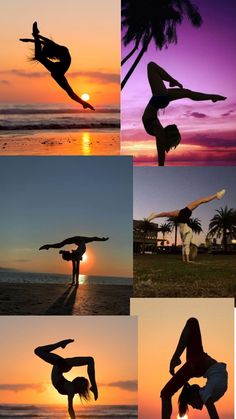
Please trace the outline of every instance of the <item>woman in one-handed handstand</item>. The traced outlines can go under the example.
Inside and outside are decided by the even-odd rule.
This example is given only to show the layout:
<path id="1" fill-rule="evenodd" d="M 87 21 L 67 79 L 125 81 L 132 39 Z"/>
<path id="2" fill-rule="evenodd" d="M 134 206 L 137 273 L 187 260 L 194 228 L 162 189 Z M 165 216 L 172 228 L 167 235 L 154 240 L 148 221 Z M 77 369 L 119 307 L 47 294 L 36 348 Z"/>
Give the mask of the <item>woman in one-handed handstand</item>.
<path id="1" fill-rule="evenodd" d="M 203 101 L 210 100 L 213 102 L 221 101 L 226 99 L 226 97 L 220 95 L 200 93 L 183 88 L 182 84 L 173 78 L 162 68 L 153 62 L 150 62 L 147 67 L 148 79 L 152 93 L 152 97 L 145 109 L 142 119 L 146 132 L 150 135 L 156 137 L 156 142 L 158 157 L 158 162 L 159 166 L 164 166 L 165 158 L 165 153 L 174 147 L 175 148 L 179 144 L 181 137 L 178 129 L 175 124 L 163 127 L 157 116 L 158 110 L 166 108 L 170 102 L 176 100 L 184 98 L 188 98 L 194 101 Z M 165 87 L 164 81 L 169 83 L 170 88 Z"/>
<path id="2" fill-rule="evenodd" d="M 190 226 L 190 222 L 189 221 L 192 214 L 192 211 L 201 205 L 209 202 L 216 199 L 222 199 L 225 193 L 225 189 L 223 189 L 212 195 L 207 196 L 194 201 L 188 204 L 185 208 L 167 212 L 155 213 L 150 214 L 150 215 L 146 220 L 150 221 L 156 218 L 167 217 L 174 217 L 179 226 L 182 243 L 182 257 L 184 262 L 191 262 L 189 257 L 190 253 L 190 247 L 192 240 L 193 236 L 193 232 Z"/>
<path id="3" fill-rule="evenodd" d="M 61 242 L 52 244 L 47 244 L 40 247 L 39 250 L 47 250 L 51 248 L 61 248 L 65 246 L 74 244 L 78 246 L 77 249 L 71 252 L 65 251 L 60 251 L 63 259 L 68 261 L 72 261 L 72 283 L 79 286 L 79 274 L 80 262 L 82 259 L 83 255 L 86 251 L 86 244 L 95 241 L 106 241 L 110 238 L 106 237 L 99 238 L 95 236 L 93 237 L 79 236 L 75 236 L 66 239 Z"/>
<path id="4" fill-rule="evenodd" d="M 40 346 L 35 349 L 35 354 L 49 364 L 53 365 L 51 373 L 51 381 L 53 385 L 60 394 L 68 396 L 68 412 L 71 419 L 75 419 L 76 418 L 73 406 L 73 399 L 75 394 L 79 394 L 81 400 L 90 400 L 89 389 L 93 394 L 96 401 L 98 397 L 98 393 L 95 375 L 94 359 L 91 357 L 82 357 L 64 358 L 52 352 L 53 351 L 59 348 L 64 348 L 69 344 L 75 340 L 71 339 L 66 339 L 68 340 L 63 340 L 54 344 L 50 344 L 45 346 Z M 77 377 L 72 381 L 68 381 L 63 374 L 69 372 L 73 367 L 82 366 L 87 366 L 89 380 L 84 377 Z"/>
<path id="5" fill-rule="evenodd" d="M 179 406 L 179 417 L 184 417 L 188 410 L 188 405 L 201 411 L 204 405 L 206 406 L 210 419 L 219 419 L 215 404 L 224 394 L 227 389 L 227 385 L 228 377 L 225 363 L 219 362 L 209 356 L 203 349 L 201 334 L 198 320 L 194 318 L 190 318 L 187 322 L 182 332 L 176 349 L 170 363 L 170 374 L 173 376 L 161 391 L 162 407 L 162 419 L 171 419 L 172 407 L 171 398 L 182 386 L 183 388 L 178 400 Z M 196 384 L 191 385 L 187 382 L 194 377 L 203 377 L 207 379 L 206 384 L 203 388 Z M 175 368 L 181 364 L 181 356 L 186 349 L 186 363 L 175 373 Z"/>
<path id="6" fill-rule="evenodd" d="M 33 30 L 32 34 L 34 39 L 22 38 L 21 37 L 20 41 L 25 42 L 33 42 L 35 45 L 35 54 L 34 59 L 39 62 L 50 72 L 53 79 L 58 83 L 60 87 L 66 91 L 70 98 L 79 103 L 86 109 L 87 108 L 94 109 L 89 103 L 82 100 L 73 90 L 69 84 L 65 76 L 66 72 L 70 66 L 71 62 L 71 57 L 69 51 L 65 46 L 61 46 L 57 44 L 51 40 L 39 34 L 39 32 L 36 21 L 33 25 Z"/>

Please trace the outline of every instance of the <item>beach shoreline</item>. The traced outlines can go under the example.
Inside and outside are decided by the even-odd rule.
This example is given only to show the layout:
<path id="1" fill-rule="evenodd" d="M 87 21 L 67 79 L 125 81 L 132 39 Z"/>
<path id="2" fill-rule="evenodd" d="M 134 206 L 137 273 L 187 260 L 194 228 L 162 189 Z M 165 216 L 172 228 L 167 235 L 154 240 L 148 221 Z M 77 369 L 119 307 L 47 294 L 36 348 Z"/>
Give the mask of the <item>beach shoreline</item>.
<path id="1" fill-rule="evenodd" d="M 126 285 L 112 285 L 90 284 L 82 284 L 77 288 L 68 284 L 35 284 L 29 283 L 25 284 L 1 282 L 0 285 L 0 315 L 129 315 L 130 311 L 130 299 L 133 294 L 133 287 Z"/>
<path id="2" fill-rule="evenodd" d="M 0 155 L 53 155 L 120 155 L 120 140 L 119 129 L 97 129 L 75 130 L 62 129 L 58 130 L 40 130 L 0 131 Z"/>

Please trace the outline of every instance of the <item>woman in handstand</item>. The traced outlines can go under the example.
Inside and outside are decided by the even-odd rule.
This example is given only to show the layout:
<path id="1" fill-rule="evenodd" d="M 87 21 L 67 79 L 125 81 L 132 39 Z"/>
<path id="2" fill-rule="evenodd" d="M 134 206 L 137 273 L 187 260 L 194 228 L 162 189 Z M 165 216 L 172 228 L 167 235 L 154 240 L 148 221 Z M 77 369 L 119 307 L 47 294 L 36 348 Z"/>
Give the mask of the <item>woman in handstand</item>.
<path id="1" fill-rule="evenodd" d="M 71 339 L 67 339 L 56 343 L 37 347 L 34 351 L 36 355 L 49 364 L 53 365 L 51 373 L 51 381 L 53 385 L 60 394 L 68 396 L 68 412 L 71 419 L 75 419 L 76 418 L 73 406 L 73 399 L 75 394 L 79 394 L 81 400 L 90 400 L 89 389 L 93 394 L 96 401 L 98 397 L 97 383 L 96 385 L 94 361 L 92 357 L 82 357 L 64 358 L 52 352 L 53 351 L 59 348 L 64 348 L 69 344 L 75 340 Z M 82 366 L 87 366 L 87 369 L 89 380 L 84 377 L 77 377 L 72 381 L 68 381 L 63 374 L 69 372 L 73 367 Z"/>
<path id="2" fill-rule="evenodd" d="M 183 388 L 178 400 L 179 408 L 179 417 L 183 417 L 188 411 L 188 405 L 201 411 L 204 405 L 206 406 L 210 419 L 219 419 L 219 417 L 214 403 L 223 396 L 227 389 L 227 372 L 225 363 L 219 362 L 209 356 L 203 349 L 201 334 L 199 324 L 197 318 L 190 318 L 187 322 L 182 332 L 176 349 L 170 363 L 170 373 L 172 377 L 161 391 L 162 407 L 162 419 L 171 419 L 172 407 L 171 398 L 182 386 Z M 190 385 L 187 381 L 194 377 L 203 377 L 207 379 L 206 384 L 203 388 L 196 384 Z M 175 368 L 181 364 L 181 355 L 186 349 L 186 363 L 175 373 Z"/>
<path id="3" fill-rule="evenodd" d="M 153 95 L 145 109 L 142 119 L 145 130 L 150 135 L 156 137 L 156 142 L 158 157 L 158 162 L 159 166 L 164 166 L 165 159 L 165 155 L 172 147 L 176 148 L 180 141 L 181 137 L 178 129 L 175 124 L 163 127 L 157 116 L 158 110 L 166 108 L 170 102 L 176 100 L 184 98 L 188 98 L 195 101 L 203 101 L 210 100 L 213 102 L 221 101 L 226 99 L 226 97 L 220 95 L 200 93 L 183 88 L 182 84 L 173 78 L 162 68 L 153 62 L 149 62 L 147 68 L 148 79 L 151 89 Z M 169 83 L 170 88 L 166 88 L 164 81 Z"/>
<path id="4" fill-rule="evenodd" d="M 179 226 L 180 234 L 182 242 L 182 256 L 183 262 L 191 262 L 190 257 L 190 247 L 192 240 L 193 236 L 193 232 L 190 226 L 190 219 L 193 210 L 197 208 L 201 205 L 209 202 L 216 199 L 222 199 L 225 193 L 225 188 L 212 195 L 207 196 L 194 201 L 188 204 L 185 208 L 172 211 L 169 212 L 153 213 L 146 219 L 151 222 L 154 219 L 164 217 L 172 217 L 176 218 L 176 220 Z"/>
<path id="5" fill-rule="evenodd" d="M 65 76 L 66 72 L 70 66 L 71 62 L 71 57 L 69 51 L 65 46 L 61 46 L 57 44 L 51 40 L 39 34 L 39 32 L 36 21 L 33 25 L 33 30 L 32 34 L 34 39 L 22 38 L 21 37 L 20 41 L 25 42 L 31 42 L 35 44 L 35 54 L 34 59 L 39 62 L 50 72 L 53 79 L 58 83 L 60 87 L 66 91 L 70 98 L 79 103 L 86 109 L 87 108 L 94 109 L 89 103 L 82 100 L 73 90 L 69 84 Z"/>
<path id="6" fill-rule="evenodd" d="M 74 285 L 79 286 L 79 277 L 80 265 L 80 261 L 84 258 L 82 257 L 84 253 L 84 251 L 81 255 L 81 250 L 79 246 L 76 250 L 69 251 L 61 250 L 59 252 L 62 256 L 63 259 L 67 261 L 71 261 L 72 263 L 72 283 L 70 284 Z"/>

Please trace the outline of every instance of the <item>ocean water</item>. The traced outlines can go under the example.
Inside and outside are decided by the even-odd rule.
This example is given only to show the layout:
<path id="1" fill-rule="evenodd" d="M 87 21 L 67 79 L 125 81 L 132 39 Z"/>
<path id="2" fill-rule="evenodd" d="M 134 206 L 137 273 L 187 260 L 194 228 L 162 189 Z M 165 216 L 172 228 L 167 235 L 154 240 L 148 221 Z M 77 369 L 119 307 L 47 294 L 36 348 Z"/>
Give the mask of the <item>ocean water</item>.
<path id="1" fill-rule="evenodd" d="M 64 274 L 40 273 L 36 273 L 6 270 L 0 269 L 0 282 L 17 283 L 33 283 L 62 284 L 67 284 L 71 282 L 71 276 Z M 116 285 L 132 285 L 132 278 L 118 277 L 92 276 L 93 275 L 80 275 L 80 284 L 93 284 Z"/>
<path id="2" fill-rule="evenodd" d="M 65 407 L 57 406 L 35 405 L 26 405 L 6 404 L 2 404 L 0 407 L 0 418 L 11 419 L 15 418 L 28 419 L 32 418 L 43 419 L 68 419 L 68 415 Z M 82 418 L 93 419 L 99 418 L 100 419 L 112 418 L 117 419 L 119 418 L 124 419 L 138 418 L 137 410 L 137 406 L 133 405 L 128 406 L 124 405 L 114 406 L 105 405 L 103 406 L 86 406 L 80 409 L 75 408 L 76 416 L 78 419 Z"/>
<path id="3" fill-rule="evenodd" d="M 42 130 L 60 130 L 91 129 L 102 130 L 106 129 L 113 130 L 119 129 L 120 125 L 120 112 L 118 107 L 97 108 L 95 112 L 83 110 L 81 107 L 66 106 L 65 104 L 28 104 L 24 105 L 20 104 L 0 104 L 0 134 L 19 131 Z"/>

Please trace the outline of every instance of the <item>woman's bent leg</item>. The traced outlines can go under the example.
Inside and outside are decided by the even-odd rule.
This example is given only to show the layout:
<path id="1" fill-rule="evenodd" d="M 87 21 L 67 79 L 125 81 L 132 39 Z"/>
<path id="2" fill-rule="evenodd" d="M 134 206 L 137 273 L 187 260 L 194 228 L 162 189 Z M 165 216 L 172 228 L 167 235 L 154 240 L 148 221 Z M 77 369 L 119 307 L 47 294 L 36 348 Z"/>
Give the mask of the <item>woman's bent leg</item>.
<path id="1" fill-rule="evenodd" d="M 70 339 L 67 340 L 64 340 L 56 343 L 37 347 L 34 351 L 37 356 L 38 356 L 46 362 L 52 365 L 55 365 L 63 359 L 62 357 L 54 353 L 52 353 L 52 351 L 61 347 L 62 348 L 63 348 L 68 344 L 74 341 Z"/>

